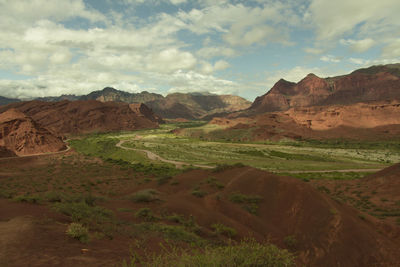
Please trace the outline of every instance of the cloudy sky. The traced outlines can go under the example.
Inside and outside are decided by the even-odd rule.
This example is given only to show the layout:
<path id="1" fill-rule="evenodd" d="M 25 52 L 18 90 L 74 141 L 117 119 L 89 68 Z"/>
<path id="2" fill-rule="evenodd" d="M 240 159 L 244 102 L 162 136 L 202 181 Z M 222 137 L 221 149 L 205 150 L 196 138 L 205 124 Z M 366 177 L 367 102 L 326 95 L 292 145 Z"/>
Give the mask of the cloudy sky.
<path id="1" fill-rule="evenodd" d="M 266 92 L 280 77 L 295 82 L 311 72 L 322 77 L 344 74 L 361 67 L 377 64 L 400 62 L 400 0 L 394 0 L 219 0 L 0 0 L 0 95 L 25 98 L 42 96 L 68 94 L 84 94 L 110 86 L 130 92 L 150 91 L 165 94 L 173 92 L 207 91 L 214 93 L 231 93 L 240 95 L 250 100 Z"/>

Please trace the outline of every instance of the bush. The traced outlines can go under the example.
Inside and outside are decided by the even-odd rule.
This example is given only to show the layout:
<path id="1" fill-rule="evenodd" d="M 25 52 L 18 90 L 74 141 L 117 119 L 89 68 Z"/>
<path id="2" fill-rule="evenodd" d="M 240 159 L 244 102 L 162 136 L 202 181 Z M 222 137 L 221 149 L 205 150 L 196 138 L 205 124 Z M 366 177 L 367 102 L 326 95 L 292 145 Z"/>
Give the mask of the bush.
<path id="1" fill-rule="evenodd" d="M 216 223 L 216 224 L 211 225 L 211 227 L 217 235 L 222 235 L 231 238 L 235 237 L 237 234 L 236 230 L 232 228 L 227 226 L 220 223 Z"/>
<path id="2" fill-rule="evenodd" d="M 132 195 L 131 194 L 130 200 L 134 202 L 141 203 L 146 203 L 155 201 L 160 199 L 155 195 L 159 192 L 153 189 L 146 189 L 137 192 Z"/>
<path id="3" fill-rule="evenodd" d="M 202 251 L 196 250 L 188 252 L 175 249 L 163 255 L 154 255 L 145 262 L 133 257 L 131 265 L 129 265 L 125 262 L 122 266 L 137 266 L 134 264 L 139 263 L 143 266 L 157 266 L 161 267 L 174 266 L 182 266 L 200 267 L 204 266 L 223 267 L 227 266 L 232 267 L 244 266 L 265 267 L 287 267 L 294 266 L 294 256 L 286 250 L 282 250 L 275 246 L 270 244 L 259 244 L 252 240 L 248 241 L 242 241 L 240 244 L 221 247 L 207 247 Z"/>
<path id="4" fill-rule="evenodd" d="M 244 167 L 245 165 L 241 163 L 236 163 L 231 165 L 229 164 L 218 164 L 213 170 L 213 172 L 220 172 L 231 169 L 236 168 Z"/>
<path id="5" fill-rule="evenodd" d="M 93 207 L 88 205 L 86 202 L 70 203 L 60 202 L 62 203 L 55 203 L 53 206 L 55 210 L 64 214 L 70 216 L 73 222 L 82 223 L 86 225 L 100 224 L 111 221 L 113 217 L 113 213 L 109 210 L 102 207 L 97 206 Z"/>
<path id="6" fill-rule="evenodd" d="M 71 223 L 68 227 L 66 233 L 69 236 L 73 238 L 77 239 L 83 243 L 87 243 L 89 240 L 89 233 L 88 229 L 81 224 L 79 223 Z"/>
<path id="7" fill-rule="evenodd" d="M 172 179 L 172 176 L 163 176 L 156 179 L 157 180 L 157 184 L 160 185 L 162 185 L 166 183 L 171 179 Z"/>
<path id="8" fill-rule="evenodd" d="M 193 194 L 191 195 L 197 196 L 195 197 L 201 198 L 205 196 L 206 194 L 207 196 L 207 192 L 203 191 L 199 189 L 194 189 L 191 193 Z"/>
<path id="9" fill-rule="evenodd" d="M 18 202 L 25 202 L 35 204 L 40 203 L 42 199 L 39 196 L 35 195 L 21 195 L 14 198 L 14 200 Z"/>
<path id="10" fill-rule="evenodd" d="M 290 235 L 284 238 L 284 243 L 287 247 L 291 249 L 295 249 L 297 245 L 297 241 L 295 237 L 296 236 Z"/>
<path id="11" fill-rule="evenodd" d="M 135 215 L 137 218 L 141 218 L 147 221 L 154 221 L 158 219 L 149 208 L 140 208 L 135 214 Z"/>
<path id="12" fill-rule="evenodd" d="M 239 193 L 232 193 L 229 197 L 230 201 L 234 202 L 235 203 L 242 204 L 242 207 L 247 211 L 252 214 L 257 214 L 258 208 L 258 203 L 263 199 L 261 196 L 257 195 L 246 195 Z"/>

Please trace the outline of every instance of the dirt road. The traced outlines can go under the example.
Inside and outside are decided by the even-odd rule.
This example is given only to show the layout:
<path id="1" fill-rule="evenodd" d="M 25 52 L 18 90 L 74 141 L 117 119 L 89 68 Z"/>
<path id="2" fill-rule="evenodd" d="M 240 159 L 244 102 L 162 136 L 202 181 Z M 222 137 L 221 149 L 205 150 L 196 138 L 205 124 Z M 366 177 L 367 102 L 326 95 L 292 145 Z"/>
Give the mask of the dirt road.
<path id="1" fill-rule="evenodd" d="M 138 149 L 131 148 L 125 147 L 122 145 L 128 140 L 120 140 L 119 143 L 116 144 L 116 146 L 122 149 L 135 151 L 144 152 L 150 160 L 158 160 L 163 162 L 172 164 L 176 166 L 176 168 L 180 168 L 179 169 L 186 165 L 187 166 L 191 165 L 192 166 L 202 168 L 206 168 L 211 169 L 215 167 L 215 166 L 202 165 L 196 164 L 189 164 L 191 163 L 177 161 L 165 159 L 158 155 L 148 150 Z"/>

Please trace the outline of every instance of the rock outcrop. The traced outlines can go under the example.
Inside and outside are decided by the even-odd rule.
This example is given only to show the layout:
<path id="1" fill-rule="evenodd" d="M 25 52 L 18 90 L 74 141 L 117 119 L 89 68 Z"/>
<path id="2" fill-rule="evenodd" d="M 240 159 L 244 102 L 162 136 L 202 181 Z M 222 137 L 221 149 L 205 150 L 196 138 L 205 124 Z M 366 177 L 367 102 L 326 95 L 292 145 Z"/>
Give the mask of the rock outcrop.
<path id="1" fill-rule="evenodd" d="M 64 134 L 72 134 L 96 132 L 101 132 L 142 129 L 147 128 L 154 128 L 158 127 L 158 118 L 149 112 L 141 113 L 145 108 L 138 108 L 134 112 L 128 103 L 108 102 L 103 103 L 95 100 L 85 101 L 66 101 L 54 102 L 31 101 L 11 104 L 7 106 L 0 108 L 0 112 L 12 108 L 17 109 L 29 116 L 38 123 L 51 131 Z"/>
<path id="2" fill-rule="evenodd" d="M 252 113 L 259 113 L 277 111 L 284 111 L 292 108 L 316 106 L 341 105 L 349 105 L 362 102 L 373 101 L 400 100 L 400 64 L 392 64 L 381 66 L 373 66 L 369 68 L 357 70 L 347 75 L 340 76 L 329 78 L 320 78 L 313 74 L 308 75 L 298 83 L 289 82 L 282 79 L 275 84 L 265 95 L 256 98 L 249 110 Z"/>
<path id="3" fill-rule="evenodd" d="M 8 109 L 8 110 L 0 114 L 0 156 L 6 157 L 9 156 L 18 155 L 18 156 L 60 151 L 66 149 L 66 147 L 61 137 L 56 135 L 35 122 L 32 118 L 28 117 L 23 113 L 15 109 Z"/>

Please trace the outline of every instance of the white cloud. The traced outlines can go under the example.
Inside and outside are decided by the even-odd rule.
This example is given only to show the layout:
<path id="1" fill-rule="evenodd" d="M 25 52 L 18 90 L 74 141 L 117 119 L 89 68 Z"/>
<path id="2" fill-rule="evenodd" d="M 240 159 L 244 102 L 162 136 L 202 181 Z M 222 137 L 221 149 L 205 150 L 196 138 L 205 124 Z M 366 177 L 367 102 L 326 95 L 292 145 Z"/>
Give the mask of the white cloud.
<path id="1" fill-rule="evenodd" d="M 310 6 L 310 10 L 312 14 L 312 19 L 317 31 L 317 38 L 320 40 L 331 40 L 338 37 L 355 31 L 357 26 L 361 25 L 360 31 L 366 33 L 376 32 L 386 27 L 398 27 L 400 24 L 398 17 L 398 10 L 400 10 L 400 1 L 396 0 L 379 0 L 381 1 L 371 0 L 356 1 L 340 0 L 333 1 L 329 0 L 312 0 Z"/>
<path id="2" fill-rule="evenodd" d="M 376 43 L 373 39 L 369 38 L 365 38 L 367 39 L 358 40 L 346 39 L 348 40 L 343 39 L 339 40 L 342 45 L 348 45 L 352 51 L 360 53 L 364 52 L 368 50 L 376 44 Z"/>
<path id="3" fill-rule="evenodd" d="M 332 55 L 327 55 L 320 57 L 320 60 L 326 62 L 339 63 L 341 60 L 338 58 Z"/>
<path id="4" fill-rule="evenodd" d="M 388 59 L 390 59 L 400 61 L 400 38 L 398 38 L 390 41 L 388 45 L 385 46 L 382 50 L 382 54 L 383 58 Z"/>
<path id="5" fill-rule="evenodd" d="M 325 52 L 325 49 L 316 48 L 310 47 L 305 48 L 303 49 L 305 52 L 310 54 L 317 55 L 321 54 Z"/>
<path id="6" fill-rule="evenodd" d="M 169 84 L 173 87 L 167 92 L 171 93 L 178 92 L 208 92 L 216 94 L 237 94 L 240 87 L 237 83 L 228 80 L 220 79 L 210 75 L 205 75 L 201 74 L 191 71 L 187 72 L 179 71 L 172 75 Z"/>
<path id="7" fill-rule="evenodd" d="M 188 29 L 197 34 L 204 34 L 214 32 L 223 33 L 223 39 L 231 45 L 238 46 L 246 46 L 254 44 L 263 44 L 267 41 L 274 42 L 288 43 L 288 37 L 286 33 L 289 25 L 294 25 L 299 22 L 299 17 L 293 10 L 294 7 L 278 2 L 270 2 L 259 7 L 252 7 L 241 4 L 228 4 L 212 5 L 202 9 L 193 9 L 189 12 L 180 11 L 177 17 L 187 24 Z"/>
<path id="8" fill-rule="evenodd" d="M 200 49 L 195 53 L 200 57 L 205 58 L 211 58 L 220 56 L 225 57 L 232 57 L 237 55 L 237 53 L 234 49 L 227 47 L 204 47 Z"/>

